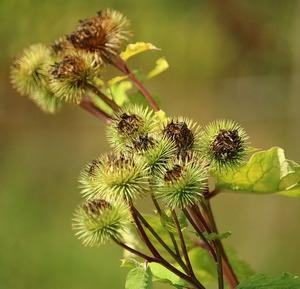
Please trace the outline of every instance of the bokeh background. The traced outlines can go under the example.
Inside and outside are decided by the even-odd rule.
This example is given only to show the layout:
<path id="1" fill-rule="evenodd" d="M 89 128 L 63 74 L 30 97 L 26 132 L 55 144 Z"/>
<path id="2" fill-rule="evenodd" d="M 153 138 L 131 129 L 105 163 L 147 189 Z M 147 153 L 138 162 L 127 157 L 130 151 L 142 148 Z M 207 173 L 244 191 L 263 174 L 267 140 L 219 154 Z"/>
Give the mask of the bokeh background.
<path id="1" fill-rule="evenodd" d="M 259 0 L 157 0 L 147 1 L 125 0 L 88 0 L 1 0 L 0 7 L 0 98 L 0 289 L 62 289 L 116 289 L 123 288 L 126 270 L 119 267 L 121 251 L 113 245 L 93 250 L 85 248 L 73 237 L 70 224 L 72 212 L 79 201 L 77 182 L 78 172 L 85 163 L 107 149 L 104 134 L 104 125 L 96 119 L 75 107 L 67 107 L 55 117 L 45 115 L 29 101 L 12 90 L 9 79 L 9 67 L 13 56 L 31 43 L 52 41 L 73 29 L 78 19 L 88 17 L 102 8 L 109 7 L 121 10 L 132 20 L 135 41 L 140 40 L 149 41 L 162 48 L 162 53 L 169 61 L 170 69 L 164 74 L 148 83 L 149 88 L 162 99 L 162 106 L 169 114 L 189 116 L 203 124 L 216 118 L 228 118 L 237 120 L 248 130 L 254 147 L 266 148 L 276 145 L 284 147 L 289 158 L 300 161 L 299 107 L 300 77 L 300 1 Z M 256 196 L 231 194 L 217 196 L 213 203 L 221 230 L 233 230 L 233 235 L 227 242 L 235 246 L 240 255 L 257 271 L 273 275 L 286 271 L 300 275 L 300 199 L 287 198 L 276 196 Z M 159 55 L 156 51 L 135 58 L 134 66 L 148 68 Z"/>

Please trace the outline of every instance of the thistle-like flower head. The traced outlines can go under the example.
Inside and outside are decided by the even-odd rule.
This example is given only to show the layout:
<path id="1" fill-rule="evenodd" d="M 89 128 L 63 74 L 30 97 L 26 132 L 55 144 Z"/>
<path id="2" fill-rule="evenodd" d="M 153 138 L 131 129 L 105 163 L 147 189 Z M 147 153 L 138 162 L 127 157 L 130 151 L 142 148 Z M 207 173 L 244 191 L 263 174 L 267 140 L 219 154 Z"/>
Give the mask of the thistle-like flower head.
<path id="1" fill-rule="evenodd" d="M 112 123 L 108 126 L 107 131 L 107 136 L 108 140 L 112 147 L 117 151 L 121 151 L 128 150 L 134 146 L 145 146 L 151 145 L 151 138 L 149 137 L 156 129 L 156 124 L 155 120 L 153 116 L 153 112 L 146 108 L 140 106 L 134 105 L 128 105 L 123 108 L 115 113 Z"/>
<path id="2" fill-rule="evenodd" d="M 81 172 L 79 177 L 79 181 L 81 192 L 82 195 L 87 199 L 92 199 L 103 195 L 102 184 L 102 174 L 104 163 L 104 157 L 101 157 L 94 160 L 87 164 Z"/>
<path id="3" fill-rule="evenodd" d="M 62 37 L 52 43 L 51 46 L 52 51 L 54 54 L 55 55 L 62 57 L 68 54 L 73 51 L 74 51 L 74 48 L 72 44 L 68 41 L 66 37 Z"/>
<path id="4" fill-rule="evenodd" d="M 108 9 L 100 11 L 96 16 L 81 21 L 74 32 L 68 36 L 68 39 L 76 49 L 80 49 L 91 52 L 95 52 L 101 56 L 105 59 L 109 59 L 111 55 L 115 55 L 119 53 L 123 42 L 127 40 L 130 34 L 128 30 L 129 22 L 126 17 L 121 14 L 120 12 Z"/>
<path id="5" fill-rule="evenodd" d="M 26 49 L 25 49 L 21 55 L 15 59 L 11 69 L 11 80 L 13 85 L 18 92 L 23 95 L 30 96 L 38 91 L 43 90 L 47 83 L 47 70 L 52 60 L 51 49 L 45 45 L 41 44 L 35 44 Z"/>
<path id="6" fill-rule="evenodd" d="M 110 239 L 122 240 L 123 236 L 127 229 L 127 227 L 131 221 L 128 207 L 123 203 L 108 203 L 107 201 L 100 199 L 94 199 L 86 202 L 75 211 L 73 222 L 73 228 L 77 231 L 76 235 L 82 242 L 86 246 L 98 246 L 105 243 Z"/>
<path id="7" fill-rule="evenodd" d="M 46 113 L 53 114 L 57 112 L 61 107 L 62 103 L 54 94 L 49 88 L 44 88 L 46 89 L 41 89 L 33 93 L 30 97 L 37 105 L 42 111 Z"/>
<path id="8" fill-rule="evenodd" d="M 146 163 L 149 168 L 149 172 L 152 176 L 156 176 L 161 175 L 165 172 L 168 162 L 176 155 L 176 144 L 167 138 L 163 137 L 158 137 L 152 138 L 147 136 L 148 137 L 143 137 L 138 139 L 133 142 L 134 146 L 134 150 L 136 150 L 138 154 L 140 154 Z M 149 139 L 150 138 L 150 142 Z"/>
<path id="9" fill-rule="evenodd" d="M 205 127 L 201 135 L 201 139 L 200 150 L 202 154 L 213 167 L 217 168 L 231 168 L 239 165 L 243 162 L 248 150 L 248 137 L 244 129 L 239 126 L 236 122 L 228 120 L 219 120 L 211 123 Z"/>
<path id="10" fill-rule="evenodd" d="M 55 94 L 59 98 L 67 102 L 72 102 L 79 103 L 82 98 L 87 92 L 88 86 L 99 73 L 100 66 L 96 62 L 93 56 L 89 54 L 75 52 L 64 56 L 60 62 L 55 63 L 50 71 L 50 85 L 51 89 Z"/>
<path id="11" fill-rule="evenodd" d="M 165 125 L 163 129 L 163 134 L 168 138 L 174 142 L 177 148 L 177 154 L 184 159 L 189 152 L 196 150 L 197 144 L 199 140 L 199 129 L 198 125 L 190 120 L 182 118 L 172 119 L 168 121 Z"/>
<path id="12" fill-rule="evenodd" d="M 178 208 L 184 208 L 188 206 L 197 203 L 202 196 L 203 191 L 207 188 L 207 181 L 208 177 L 207 168 L 204 162 L 195 155 L 191 153 L 185 161 L 181 160 L 176 160 L 169 164 L 168 168 L 164 174 L 157 181 L 156 197 L 161 200 L 165 203 L 166 207 L 173 209 Z"/>
<path id="13" fill-rule="evenodd" d="M 146 193 L 149 189 L 148 173 L 148 169 L 145 163 L 141 161 L 138 157 L 134 159 L 123 154 L 116 153 L 112 153 L 103 156 L 97 160 L 93 161 L 82 173 L 79 181 L 83 189 L 82 194 L 88 198 L 98 198 L 100 197 L 109 200 L 118 200 L 120 199 L 128 201 L 139 197 Z"/>

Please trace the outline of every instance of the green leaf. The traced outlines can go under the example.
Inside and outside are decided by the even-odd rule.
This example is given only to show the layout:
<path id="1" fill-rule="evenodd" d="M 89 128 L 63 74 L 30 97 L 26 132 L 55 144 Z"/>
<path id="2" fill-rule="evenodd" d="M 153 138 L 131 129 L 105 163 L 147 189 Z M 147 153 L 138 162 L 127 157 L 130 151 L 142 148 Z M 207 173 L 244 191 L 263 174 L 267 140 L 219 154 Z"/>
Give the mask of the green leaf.
<path id="1" fill-rule="evenodd" d="M 125 289 L 152 289 L 152 275 L 151 271 L 149 267 L 145 268 L 144 266 L 138 266 L 129 271 L 129 272 L 127 276 L 125 285 Z"/>
<path id="2" fill-rule="evenodd" d="M 129 44 L 128 44 L 125 50 L 126 51 L 121 52 L 120 57 L 124 60 L 126 61 L 127 60 L 131 57 L 137 54 L 150 50 L 161 50 L 158 48 L 151 43 L 139 42 L 135 42 L 137 43 Z"/>
<path id="3" fill-rule="evenodd" d="M 176 288 L 183 288 L 187 287 L 187 283 L 175 274 L 167 269 L 163 266 L 157 263 L 150 263 L 149 266 L 151 269 L 151 270 L 153 277 L 153 281 L 161 282 L 162 283 L 166 283 L 172 285 Z"/>
<path id="4" fill-rule="evenodd" d="M 130 257 L 121 259 L 121 267 L 134 268 L 140 265 L 140 264 L 136 259 L 132 258 L 128 258 Z"/>
<path id="5" fill-rule="evenodd" d="M 216 180 L 216 187 L 220 189 L 228 189 L 234 191 L 263 194 L 274 193 L 290 196 L 300 196 L 300 166 L 296 163 L 286 159 L 285 157 L 284 150 L 278 147 L 274 147 L 265 151 L 260 151 L 252 155 L 252 156 L 248 162 L 237 170 L 217 171 L 213 171 L 212 173 Z"/>
<path id="6" fill-rule="evenodd" d="M 132 94 L 129 96 L 131 104 L 132 103 L 137 104 L 143 106 L 147 106 L 149 105 L 147 101 L 143 95 L 142 95 L 140 91 L 135 92 L 137 93 Z M 158 96 L 154 95 L 152 95 L 152 96 L 156 102 L 157 102 L 159 106 L 160 104 L 160 100 Z"/>
<path id="7" fill-rule="evenodd" d="M 115 80 L 116 81 L 110 83 L 113 83 L 111 86 L 107 88 L 107 92 L 106 94 L 116 101 L 116 103 L 120 106 L 124 105 L 124 103 L 128 102 L 128 97 L 127 93 L 132 87 L 132 83 L 129 81 L 123 80 L 125 81 L 119 81 Z"/>
<path id="8" fill-rule="evenodd" d="M 210 286 L 212 284 L 217 282 L 217 270 L 216 265 L 213 259 L 206 249 L 201 247 L 197 247 L 189 250 L 189 256 L 196 275 L 201 282 L 206 286 Z M 226 252 L 231 265 L 233 268 L 239 280 L 244 280 L 255 274 L 250 267 L 246 262 L 241 259 L 233 248 L 225 246 Z"/>
<path id="9" fill-rule="evenodd" d="M 167 61 L 164 57 L 160 57 L 162 58 L 157 59 L 155 67 L 152 70 L 148 72 L 147 77 L 149 79 L 154 77 L 160 74 L 169 68 L 169 65 Z"/>
<path id="10" fill-rule="evenodd" d="M 229 246 L 225 246 L 225 250 L 228 257 L 230 263 L 239 280 L 242 281 L 247 279 L 251 276 L 255 274 L 255 273 L 250 266 L 250 265 L 243 260 L 236 251 L 235 249 Z"/>
<path id="11" fill-rule="evenodd" d="M 281 277 L 273 278 L 260 274 L 257 274 L 253 276 L 247 280 L 243 282 L 241 282 L 237 289 L 299 289 L 300 287 L 300 278 L 296 276 L 294 276 L 288 273 L 284 273 Z"/>
<path id="12" fill-rule="evenodd" d="M 205 286 L 207 286 L 213 282 L 215 282 L 217 277 L 216 268 L 215 262 L 207 250 L 200 247 L 190 249 L 189 254 L 190 260 L 196 276 Z"/>
<path id="13" fill-rule="evenodd" d="M 210 241 L 214 240 L 219 239 L 219 240 L 226 239 L 232 235 L 232 232 L 230 231 L 226 231 L 228 232 L 220 233 L 218 234 L 214 232 L 210 233 L 205 232 L 203 233 L 206 239 Z"/>

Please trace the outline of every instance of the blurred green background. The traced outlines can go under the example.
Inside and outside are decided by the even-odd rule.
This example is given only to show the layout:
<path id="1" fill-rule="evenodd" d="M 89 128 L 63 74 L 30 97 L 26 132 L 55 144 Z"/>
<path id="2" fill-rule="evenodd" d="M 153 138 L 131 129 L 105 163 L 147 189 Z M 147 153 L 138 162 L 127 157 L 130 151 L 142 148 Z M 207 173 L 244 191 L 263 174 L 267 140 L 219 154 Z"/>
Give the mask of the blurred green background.
<path id="1" fill-rule="evenodd" d="M 170 70 L 148 84 L 155 95 L 161 95 L 163 109 L 172 115 L 185 115 L 204 123 L 216 118 L 230 118 L 239 121 L 249 132 L 253 146 L 265 148 L 275 145 L 284 147 L 289 158 L 300 161 L 299 107 L 300 77 L 300 1 L 248 0 L 154 0 L 150 1 L 120 0 L 87 1 L 81 0 L 0 0 L 0 37 L 1 41 L 0 58 L 0 215 L 0 289 L 62 289 L 115 289 L 124 288 L 126 269 L 119 269 L 121 250 L 113 246 L 92 249 L 84 248 L 75 238 L 71 230 L 71 218 L 73 210 L 79 201 L 79 194 L 76 180 L 81 167 L 87 162 L 107 149 L 104 134 L 104 125 L 96 119 L 75 107 L 67 107 L 55 117 L 45 115 L 30 102 L 12 90 L 9 80 L 9 66 L 13 56 L 32 43 L 41 42 L 50 42 L 73 29 L 78 19 L 85 18 L 106 7 L 118 9 L 127 15 L 132 21 L 135 41 L 141 40 L 151 42 L 162 49 L 170 64 Z M 217 196 L 213 203 L 220 229 L 234 231 L 229 241 L 255 270 L 273 275 L 285 271 L 300 274 L 300 224 L 300 200 L 274 196 L 255 196 L 231 194 Z M 133 66 L 150 67 L 153 60 L 160 55 L 156 52 L 149 52 L 136 58 Z"/>

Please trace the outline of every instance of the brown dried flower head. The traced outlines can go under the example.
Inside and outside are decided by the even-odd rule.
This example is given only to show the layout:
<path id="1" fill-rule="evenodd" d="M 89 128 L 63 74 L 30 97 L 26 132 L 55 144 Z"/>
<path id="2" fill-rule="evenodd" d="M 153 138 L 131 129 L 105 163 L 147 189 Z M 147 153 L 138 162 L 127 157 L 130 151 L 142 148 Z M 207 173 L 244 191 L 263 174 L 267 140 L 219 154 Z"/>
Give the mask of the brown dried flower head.
<path id="1" fill-rule="evenodd" d="M 110 59 L 111 55 L 115 55 L 119 53 L 123 42 L 127 40 L 130 35 L 130 33 L 128 29 L 129 25 L 128 19 L 119 12 L 114 10 L 106 9 L 98 12 L 96 16 L 82 20 L 80 22 L 75 31 L 67 37 L 68 39 L 76 49 L 80 49 L 91 52 L 95 52 L 107 60 Z"/>
<path id="2" fill-rule="evenodd" d="M 196 146 L 198 139 L 198 126 L 190 120 L 184 119 L 173 119 L 167 123 L 163 129 L 163 134 L 169 139 L 174 142 L 177 148 L 177 155 L 185 159 L 189 151 L 193 151 Z"/>

